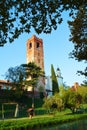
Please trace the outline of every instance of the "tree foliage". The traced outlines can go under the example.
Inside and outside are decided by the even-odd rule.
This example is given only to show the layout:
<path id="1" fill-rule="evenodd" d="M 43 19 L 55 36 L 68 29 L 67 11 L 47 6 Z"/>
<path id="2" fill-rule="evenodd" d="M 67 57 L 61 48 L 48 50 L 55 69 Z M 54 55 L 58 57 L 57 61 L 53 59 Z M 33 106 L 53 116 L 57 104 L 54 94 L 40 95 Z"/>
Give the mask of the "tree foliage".
<path id="1" fill-rule="evenodd" d="M 62 93 L 59 93 L 59 95 L 62 99 L 64 106 L 64 108 L 68 108 L 73 112 L 71 113 L 77 112 L 75 111 L 83 106 L 85 105 L 83 104 L 87 104 L 87 87 L 85 86 L 86 87 L 82 86 L 79 86 L 77 90 L 78 91 L 74 91 L 70 88 L 66 89 L 68 90 L 62 89 Z"/>
<path id="2" fill-rule="evenodd" d="M 33 87 L 36 87 L 40 76 L 44 76 L 44 73 L 39 66 L 37 66 L 34 62 L 30 62 L 27 64 L 22 64 L 23 69 L 24 67 L 26 78 L 24 82 L 24 84 L 29 86 L 29 85 Z"/>
<path id="3" fill-rule="evenodd" d="M 74 20 L 70 22 L 70 21 L 68 22 L 70 27 L 71 32 L 71 36 L 70 41 L 72 41 L 74 44 L 74 50 L 72 51 L 71 56 L 75 58 L 75 59 L 79 61 L 83 60 L 87 61 L 87 5 L 83 5 L 85 6 L 80 7 L 79 11 L 77 13 L 75 18 L 74 16 Z"/>
<path id="4" fill-rule="evenodd" d="M 53 95 L 58 92 L 59 92 L 59 87 L 56 75 L 54 69 L 53 65 L 51 65 L 51 74 L 52 86 L 52 93 Z"/>
<path id="5" fill-rule="evenodd" d="M 87 62 L 87 2 L 82 6 L 80 8 L 78 12 L 77 10 L 76 17 L 73 18 L 73 21 L 68 21 L 69 26 L 71 31 L 70 41 L 72 41 L 74 45 L 74 50 L 70 53 L 70 57 L 74 58 L 79 61 L 83 61 Z M 85 75 L 86 78 L 87 76 L 87 68 L 86 66 L 85 70 L 79 71 L 77 72 L 80 73 L 81 75 Z"/>
<path id="6" fill-rule="evenodd" d="M 87 87 L 82 86 L 78 86 L 80 87 L 76 90 L 78 91 L 75 91 L 70 88 L 67 89 L 67 90 L 63 88 L 61 88 L 60 92 L 55 94 L 56 95 L 50 96 L 52 97 L 47 97 L 44 101 L 44 105 L 43 105 L 46 109 L 54 111 L 55 110 L 62 110 L 62 108 L 66 108 L 65 109 L 67 108 L 71 110 L 72 112 L 73 113 L 74 113 L 79 109 L 83 107 L 84 109 L 83 105 L 84 107 L 86 103 L 87 105 Z"/>
<path id="7" fill-rule="evenodd" d="M 69 16 L 71 17 L 76 15 L 76 17 L 74 17 L 73 21 L 69 22 L 71 21 L 68 22 L 70 27 L 71 32 L 71 36 L 70 39 L 74 44 L 74 49 L 70 55 L 73 58 L 77 59 L 79 61 L 83 61 L 81 60 L 87 61 L 87 0 L 3 0 L 5 1 L 0 1 L 0 46 L 4 46 L 7 42 L 10 42 L 11 43 L 23 33 L 25 32 L 29 34 L 32 28 L 36 31 L 35 32 L 39 34 L 43 32 L 44 33 L 51 33 L 52 31 L 57 29 L 59 24 L 61 24 L 63 20 L 62 15 L 62 14 L 64 11 L 68 11 L 69 12 Z M 84 70 L 85 77 L 87 74 L 87 68 L 86 70 L 86 74 Z"/>
<path id="8" fill-rule="evenodd" d="M 10 67 L 7 71 L 5 75 L 5 77 L 8 81 L 9 80 L 14 83 L 19 83 L 23 81 L 25 77 L 25 71 L 22 66 L 17 66 L 15 67 Z"/>
<path id="9" fill-rule="evenodd" d="M 13 83 L 12 89 L 16 87 L 16 90 L 20 90 L 18 91 L 22 90 L 23 82 L 23 80 L 25 80 L 26 75 L 25 77 L 25 72 L 24 68 L 20 65 L 21 66 L 11 67 L 9 68 L 5 74 L 5 79 L 6 79 L 12 83 Z"/>
<path id="10" fill-rule="evenodd" d="M 31 62 L 27 64 L 23 64 L 19 66 L 17 66 L 13 68 L 14 67 L 9 68 L 6 74 L 6 79 L 7 79 L 14 83 L 15 86 L 17 91 L 16 92 L 17 97 L 20 93 L 21 94 L 22 91 L 21 91 L 23 87 L 27 89 L 29 86 L 32 86 L 32 101 L 34 104 L 34 88 L 37 87 L 37 83 L 40 76 L 44 76 L 44 72 L 42 71 L 40 67 L 39 67 L 33 62 Z"/>
<path id="11" fill-rule="evenodd" d="M 78 75 L 81 74 L 79 75 L 84 75 L 85 76 L 85 80 L 83 81 L 84 85 L 86 85 L 87 87 L 87 67 L 83 70 L 79 70 L 77 71 Z"/>
<path id="12" fill-rule="evenodd" d="M 70 90 L 72 89 L 67 89 L 69 90 L 66 90 L 63 96 L 62 96 L 65 107 L 65 108 L 69 108 L 74 114 L 75 109 L 79 108 L 81 103 L 82 103 L 82 97 L 78 92 L 74 91 Z"/>
<path id="13" fill-rule="evenodd" d="M 82 86 L 78 88 L 78 92 L 82 97 L 82 103 L 87 104 L 87 84 L 86 86 Z"/>
<path id="14" fill-rule="evenodd" d="M 44 101 L 43 107 L 53 112 L 55 112 L 57 109 L 57 111 L 61 111 L 63 107 L 63 102 L 61 98 L 59 96 L 58 98 L 58 93 L 50 97 L 45 98 Z"/>
<path id="15" fill-rule="evenodd" d="M 25 80 L 25 71 L 21 65 L 20 66 L 12 67 L 9 68 L 5 74 L 5 79 L 6 79 L 10 82 L 12 86 L 11 85 L 12 88 L 10 89 L 15 90 L 12 96 L 13 97 L 17 99 L 18 99 L 22 96 L 23 92 L 23 86 L 24 88 L 23 84 L 23 80 Z"/>
<path id="16" fill-rule="evenodd" d="M 73 15 L 74 11 L 74 10 L 78 10 L 81 5 L 83 5 L 83 3 L 86 3 L 86 0 L 74 0 L 76 1 L 68 0 L 70 1 L 64 0 L 3 0 L 5 1 L 0 1 L 0 46 L 2 46 L 9 41 L 10 43 L 14 41 L 14 39 L 18 38 L 21 33 L 25 32 L 29 33 L 31 30 L 31 28 L 35 28 L 34 29 L 38 34 L 42 32 L 47 33 L 51 33 L 51 32 L 53 29 L 56 30 L 58 26 L 62 21 L 63 19 L 61 16 L 62 12 L 65 11 L 69 10 L 69 14 L 70 16 Z"/>
<path id="17" fill-rule="evenodd" d="M 27 64 L 22 64 L 22 65 L 24 69 L 26 74 L 26 78 L 23 83 L 25 83 L 23 84 L 27 86 L 27 87 L 31 86 L 32 88 L 32 107 L 34 107 L 34 91 L 36 86 L 37 88 L 37 84 L 40 76 L 44 76 L 44 73 L 39 66 L 37 66 L 34 62 L 30 62 Z"/>
<path id="18" fill-rule="evenodd" d="M 28 85 L 36 86 L 39 76 L 44 75 L 44 73 L 41 69 L 41 68 L 36 65 L 35 63 L 31 62 L 27 64 L 23 64 L 19 66 L 14 67 L 10 67 L 6 73 L 5 76 L 6 79 L 14 83 L 17 83 L 21 85 L 24 84 L 22 85 L 26 85 L 30 86 Z M 31 78 L 28 80 L 26 79 Z"/>

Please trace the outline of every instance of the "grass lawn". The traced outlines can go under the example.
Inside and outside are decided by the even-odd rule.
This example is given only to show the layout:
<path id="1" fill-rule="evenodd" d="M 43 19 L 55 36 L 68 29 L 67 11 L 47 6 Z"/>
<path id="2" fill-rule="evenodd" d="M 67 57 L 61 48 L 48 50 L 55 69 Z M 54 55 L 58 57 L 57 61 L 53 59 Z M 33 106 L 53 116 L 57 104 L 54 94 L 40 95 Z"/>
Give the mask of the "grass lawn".
<path id="1" fill-rule="evenodd" d="M 39 116 L 37 115 L 35 116 L 31 119 L 28 118 L 30 117 L 20 118 L 10 119 L 0 120 L 0 130 L 31 130 L 35 128 L 39 128 L 41 127 L 53 125 L 62 123 L 69 122 L 85 118 L 87 118 L 87 113 L 81 114 L 74 114 L 70 113 L 70 111 L 65 111 L 61 112 L 57 112 L 54 116 L 53 114 L 49 114 L 39 115 Z"/>

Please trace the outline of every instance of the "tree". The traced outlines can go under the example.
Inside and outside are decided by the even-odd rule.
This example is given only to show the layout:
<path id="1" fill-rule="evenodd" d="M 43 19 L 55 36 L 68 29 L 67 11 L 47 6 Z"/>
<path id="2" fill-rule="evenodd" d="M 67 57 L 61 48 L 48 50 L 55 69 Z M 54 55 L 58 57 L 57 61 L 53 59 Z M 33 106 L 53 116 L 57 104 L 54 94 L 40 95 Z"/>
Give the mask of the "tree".
<path id="1" fill-rule="evenodd" d="M 39 67 L 33 62 L 31 62 L 27 64 L 22 64 L 23 69 L 24 68 L 26 75 L 26 80 L 25 78 L 24 83 L 27 87 L 32 86 L 32 107 L 34 107 L 34 90 L 36 86 L 37 88 L 37 84 L 40 76 L 44 76 L 44 72 L 42 71 L 40 67 Z"/>
<path id="2" fill-rule="evenodd" d="M 42 32 L 47 33 L 51 33 L 51 32 L 53 29 L 56 30 L 58 26 L 62 21 L 63 20 L 61 16 L 62 12 L 65 11 L 69 10 L 69 14 L 70 16 L 73 15 L 74 12 L 79 9 L 79 7 L 85 3 L 87 3 L 86 0 L 78 0 L 74 1 L 70 0 L 69 1 L 65 0 L 37 0 L 39 1 L 33 0 L 6 0 L 4 1 L 0 1 L 0 46 L 2 46 L 8 42 L 9 41 L 10 43 L 14 41 L 14 39 L 18 38 L 21 33 L 25 32 L 29 33 L 32 27 L 33 27 L 36 32 L 38 34 Z"/>
<path id="3" fill-rule="evenodd" d="M 55 112 L 57 109 L 57 111 L 61 111 L 63 107 L 63 103 L 62 99 L 58 96 L 58 93 L 50 97 L 45 98 L 44 101 L 43 107 L 50 111 Z"/>
<path id="4" fill-rule="evenodd" d="M 57 79 L 54 69 L 53 65 L 51 65 L 51 73 L 52 85 L 52 91 L 53 95 L 58 92 L 59 92 L 59 88 Z"/>
<path id="5" fill-rule="evenodd" d="M 15 87 L 16 87 L 17 93 L 18 96 L 21 92 L 23 86 L 28 86 L 26 87 L 32 86 L 32 104 L 34 104 L 34 88 L 37 87 L 37 84 L 40 76 L 44 76 L 44 72 L 42 71 L 40 67 L 39 67 L 33 62 L 31 62 L 27 64 L 23 64 L 19 66 L 17 66 L 13 68 L 14 67 L 9 68 L 7 72 L 6 73 L 6 79 L 11 81 L 11 83 L 12 81 L 14 85 L 12 86 Z"/>
<path id="6" fill-rule="evenodd" d="M 9 68 L 5 74 L 5 79 L 7 79 L 10 83 L 12 88 L 10 89 L 15 90 L 12 96 L 12 98 L 15 98 L 16 100 L 20 98 L 23 94 L 24 90 L 23 88 L 24 86 L 23 82 L 25 79 L 25 72 L 24 68 L 20 65 L 21 66 L 11 67 Z"/>
<path id="7" fill-rule="evenodd" d="M 78 88 L 78 92 L 82 97 L 82 102 L 83 104 L 87 104 L 87 86 L 82 86 Z"/>
<path id="8" fill-rule="evenodd" d="M 62 98 L 64 105 L 65 108 L 69 108 L 72 112 L 73 113 L 74 113 L 76 109 L 80 107 L 80 105 L 82 102 L 82 97 L 79 92 L 73 91 L 69 88 L 69 89 L 64 91 L 62 97 Z"/>
<path id="9" fill-rule="evenodd" d="M 18 83 L 23 80 L 24 76 L 23 78 L 24 72 L 23 67 L 21 66 L 17 66 L 15 67 L 10 67 L 5 74 L 5 77 L 6 79 L 12 81 L 10 82 L 14 82 Z"/>
<path id="10" fill-rule="evenodd" d="M 6 73 L 5 75 L 5 79 L 6 79 L 14 84 L 13 88 L 14 87 L 16 87 L 17 90 L 20 89 L 18 90 L 22 89 L 23 80 L 25 79 L 25 71 L 23 67 L 21 66 L 17 66 L 15 67 L 10 67 Z"/>
<path id="11" fill-rule="evenodd" d="M 40 94 L 40 98 L 44 99 L 43 98 L 45 97 L 44 92 L 45 94 L 45 87 L 41 86 L 40 87 L 39 85 L 38 90 Z"/>
<path id="12" fill-rule="evenodd" d="M 85 5 L 85 2 L 84 5 L 79 8 L 79 12 L 78 10 L 76 14 L 76 17 L 73 18 L 73 21 L 68 21 L 69 26 L 71 31 L 70 42 L 71 40 L 74 44 L 74 50 L 70 53 L 70 57 L 74 58 L 79 61 L 85 61 L 86 63 L 87 59 L 87 1 Z M 86 76 L 87 78 L 87 66 L 86 68 L 83 73 L 83 71 L 78 71 L 79 73 Z"/>

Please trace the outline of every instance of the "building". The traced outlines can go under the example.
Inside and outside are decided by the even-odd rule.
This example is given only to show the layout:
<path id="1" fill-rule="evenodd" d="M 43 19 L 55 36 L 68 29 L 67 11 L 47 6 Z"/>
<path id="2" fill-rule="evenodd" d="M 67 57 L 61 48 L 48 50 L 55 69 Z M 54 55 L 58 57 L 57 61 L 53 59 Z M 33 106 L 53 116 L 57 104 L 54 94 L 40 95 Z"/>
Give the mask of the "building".
<path id="1" fill-rule="evenodd" d="M 37 66 L 38 66 L 44 71 L 45 71 L 44 68 L 44 52 L 43 45 L 43 41 L 42 39 L 37 37 L 34 35 L 32 37 L 27 40 L 26 47 L 26 61 L 27 63 L 31 62 L 35 62 Z M 51 76 L 46 76 L 46 78 L 42 77 L 41 76 L 37 84 L 37 88 L 35 88 L 35 91 L 42 91 L 40 92 L 45 91 L 49 91 L 47 92 L 52 93 L 52 83 Z M 59 86 L 59 88 L 62 84 L 63 86 L 63 79 L 61 75 L 60 69 L 58 68 L 57 67 L 56 74 Z M 8 85 L 10 85 L 10 90 L 12 85 L 9 81 L 9 83 L 6 81 L 1 82 L 0 80 L 0 88 L 4 88 L 2 87 L 5 86 L 5 88 L 9 88 Z M 28 89 L 28 91 L 31 91 L 32 89 L 33 88 L 29 86 Z"/>
<path id="2" fill-rule="evenodd" d="M 44 72 L 44 59 L 43 44 L 43 40 L 39 38 L 34 35 L 32 37 L 27 40 L 26 47 L 26 58 L 27 62 L 26 60 L 27 63 L 31 62 L 35 62 L 37 66 L 39 66 Z M 37 84 L 38 88 L 37 86 L 36 91 L 43 91 L 41 90 L 45 91 L 45 79 L 42 77 L 41 76 Z M 3 80 L 0 80 L 0 89 L 11 89 L 13 84 L 9 81 L 9 82 L 5 80 L 1 81 Z M 29 86 L 28 88 L 28 92 L 29 91 L 33 88 Z"/>
<path id="3" fill-rule="evenodd" d="M 27 45 L 26 43 L 27 46 L 26 51 L 26 55 L 27 63 L 32 62 L 33 62 L 42 69 L 43 72 L 44 70 L 44 59 L 43 44 L 43 40 L 39 38 L 34 35 L 32 37 L 27 40 Z M 37 85 L 37 88 L 35 88 L 35 91 L 41 90 L 40 91 L 42 90 L 45 91 L 45 81 L 44 77 L 40 77 Z M 29 86 L 28 89 L 28 91 L 31 91 L 32 89 L 33 88 Z"/>
<path id="4" fill-rule="evenodd" d="M 72 85 L 71 90 L 76 91 L 77 91 L 80 86 L 78 82 L 75 82 L 73 86 Z"/>
<path id="5" fill-rule="evenodd" d="M 43 45 L 43 40 L 39 38 L 38 38 L 34 35 L 29 39 L 27 41 L 27 63 L 31 62 L 35 62 L 44 72 L 44 58 Z"/>
<path id="6" fill-rule="evenodd" d="M 16 85 L 18 85 L 11 82 L 8 80 L 0 80 L 0 90 L 15 90 L 16 89 Z"/>
<path id="7" fill-rule="evenodd" d="M 11 87 L 11 83 L 9 81 L 5 80 L 0 80 L 0 90 L 3 89 L 8 89 L 8 91 Z"/>

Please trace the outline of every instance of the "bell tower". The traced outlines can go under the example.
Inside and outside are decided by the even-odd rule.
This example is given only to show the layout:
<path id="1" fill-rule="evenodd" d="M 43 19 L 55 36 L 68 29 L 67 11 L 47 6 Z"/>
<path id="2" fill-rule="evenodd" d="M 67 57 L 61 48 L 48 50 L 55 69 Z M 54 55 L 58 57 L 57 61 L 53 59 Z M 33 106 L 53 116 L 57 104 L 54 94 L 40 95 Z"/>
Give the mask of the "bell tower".
<path id="1" fill-rule="evenodd" d="M 38 38 L 34 35 L 29 39 L 27 41 L 27 63 L 31 62 L 35 62 L 37 66 L 39 66 L 44 72 L 44 56 L 43 47 L 43 43 L 42 39 Z"/>

